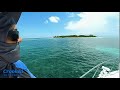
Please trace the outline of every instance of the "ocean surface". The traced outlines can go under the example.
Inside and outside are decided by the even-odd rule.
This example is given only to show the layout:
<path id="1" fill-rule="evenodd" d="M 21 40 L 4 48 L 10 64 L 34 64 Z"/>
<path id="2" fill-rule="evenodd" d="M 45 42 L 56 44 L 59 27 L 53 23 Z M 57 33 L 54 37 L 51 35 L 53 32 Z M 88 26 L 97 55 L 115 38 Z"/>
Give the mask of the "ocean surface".
<path id="1" fill-rule="evenodd" d="M 21 59 L 27 66 L 32 73 L 38 78 L 78 78 L 88 71 L 89 70 L 98 64 L 104 61 L 110 60 L 110 61 L 102 65 L 111 69 L 112 71 L 117 70 L 118 70 L 119 60 L 119 39 L 117 38 L 108 38 L 88 37 L 85 38 L 37 38 L 23 39 L 23 42 L 20 44 L 21 48 Z M 95 72 L 97 70 L 95 69 L 83 78 L 91 78 Z M 102 70 L 100 66 L 95 76 L 96 78 L 101 70 Z"/>

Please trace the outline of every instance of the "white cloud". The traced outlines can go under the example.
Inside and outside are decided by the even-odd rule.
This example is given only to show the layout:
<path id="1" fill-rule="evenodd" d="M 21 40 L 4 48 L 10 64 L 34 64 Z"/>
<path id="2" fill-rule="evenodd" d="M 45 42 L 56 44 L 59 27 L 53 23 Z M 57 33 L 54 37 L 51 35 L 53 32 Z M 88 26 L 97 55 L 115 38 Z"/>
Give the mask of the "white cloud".
<path id="1" fill-rule="evenodd" d="M 60 21 L 60 18 L 56 16 L 52 16 L 48 18 L 50 21 L 50 22 L 57 23 Z"/>
<path id="2" fill-rule="evenodd" d="M 92 34 L 102 32 L 107 32 L 116 28 L 118 32 L 119 30 L 118 31 L 119 23 L 119 12 L 84 12 L 77 14 L 80 18 L 78 21 L 70 21 L 66 24 L 65 29 L 72 30 L 77 30 L 82 34 Z"/>

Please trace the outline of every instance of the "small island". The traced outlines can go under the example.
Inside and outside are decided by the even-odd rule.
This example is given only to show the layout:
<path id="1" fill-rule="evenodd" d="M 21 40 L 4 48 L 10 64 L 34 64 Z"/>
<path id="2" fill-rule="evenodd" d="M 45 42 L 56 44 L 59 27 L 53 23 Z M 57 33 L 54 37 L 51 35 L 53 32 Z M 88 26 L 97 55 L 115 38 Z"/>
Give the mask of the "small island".
<path id="1" fill-rule="evenodd" d="M 54 38 L 63 38 L 76 37 L 98 37 L 94 35 L 89 34 L 91 35 L 70 35 L 58 36 L 54 36 Z"/>

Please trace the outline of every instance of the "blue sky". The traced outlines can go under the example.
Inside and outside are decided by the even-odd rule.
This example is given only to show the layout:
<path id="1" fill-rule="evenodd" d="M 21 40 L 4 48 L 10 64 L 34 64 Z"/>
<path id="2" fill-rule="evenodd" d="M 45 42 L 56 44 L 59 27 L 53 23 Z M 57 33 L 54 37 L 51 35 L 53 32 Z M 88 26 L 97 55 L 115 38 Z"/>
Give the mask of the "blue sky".
<path id="1" fill-rule="evenodd" d="M 17 25 L 18 29 L 20 33 L 20 36 L 24 38 L 36 38 L 47 37 L 51 37 L 59 35 L 71 35 L 75 34 L 77 35 L 84 34 L 89 35 L 87 34 L 92 34 L 103 37 L 118 37 L 119 35 L 119 13 L 117 12 L 22 12 L 22 14 Z"/>

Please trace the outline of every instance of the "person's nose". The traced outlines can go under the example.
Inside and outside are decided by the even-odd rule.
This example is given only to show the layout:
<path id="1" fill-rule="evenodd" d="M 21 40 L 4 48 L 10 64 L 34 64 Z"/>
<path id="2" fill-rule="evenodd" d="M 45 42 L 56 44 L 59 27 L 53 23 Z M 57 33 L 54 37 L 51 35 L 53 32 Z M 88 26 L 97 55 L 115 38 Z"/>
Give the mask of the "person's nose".
<path id="1" fill-rule="evenodd" d="M 18 40 L 18 42 L 22 42 L 22 39 L 21 36 Z"/>

